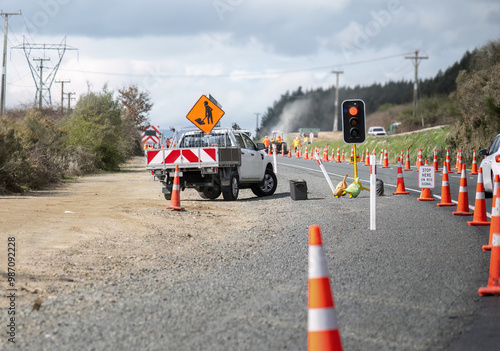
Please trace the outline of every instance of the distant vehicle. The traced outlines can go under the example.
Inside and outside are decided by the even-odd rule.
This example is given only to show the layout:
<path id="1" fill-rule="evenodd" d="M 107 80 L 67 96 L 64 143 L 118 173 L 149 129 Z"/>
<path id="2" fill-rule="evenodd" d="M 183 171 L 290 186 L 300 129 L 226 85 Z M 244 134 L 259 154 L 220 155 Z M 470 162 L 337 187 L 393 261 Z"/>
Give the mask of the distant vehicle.
<path id="1" fill-rule="evenodd" d="M 387 134 L 387 133 L 383 127 L 376 126 L 374 127 L 370 127 L 367 134 L 369 135 L 380 136 L 386 136 Z"/>
<path id="2" fill-rule="evenodd" d="M 483 180 L 485 191 L 485 196 L 491 197 L 493 192 L 494 175 L 499 174 L 500 176 L 500 133 L 495 138 L 488 150 L 486 149 L 479 150 L 479 155 L 486 157 L 481 161 L 480 166 L 482 168 L 483 176 Z"/>
<path id="3" fill-rule="evenodd" d="M 288 149 L 287 148 L 287 144 L 284 140 L 284 133 L 280 131 L 272 131 L 272 135 L 271 144 L 276 145 L 276 152 L 279 153 L 283 153 L 281 152 L 287 153 Z"/>

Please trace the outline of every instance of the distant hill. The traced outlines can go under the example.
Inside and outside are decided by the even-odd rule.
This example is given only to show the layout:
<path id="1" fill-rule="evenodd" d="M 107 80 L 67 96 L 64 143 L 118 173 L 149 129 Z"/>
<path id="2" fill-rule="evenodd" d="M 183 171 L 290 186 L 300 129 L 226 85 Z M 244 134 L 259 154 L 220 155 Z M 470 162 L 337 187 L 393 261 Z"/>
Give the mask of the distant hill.
<path id="1" fill-rule="evenodd" d="M 303 92 L 302 87 L 298 87 L 295 91 L 285 93 L 264 113 L 257 138 L 261 138 L 273 130 L 280 130 L 284 132 L 295 132 L 300 128 L 319 128 L 324 131 L 333 131 L 334 101 L 335 92 L 334 87 L 327 89 L 319 88 Z M 375 113 L 382 105 L 398 105 L 411 103 L 413 99 L 413 81 L 400 80 L 402 81 L 390 81 L 383 84 L 376 83 L 369 86 L 341 87 L 339 91 L 339 102 L 351 98 L 357 98 L 365 100 L 368 115 Z M 478 50 L 472 52 L 466 51 L 461 60 L 455 63 L 444 71 L 439 71 L 434 78 L 426 79 L 419 82 L 419 96 L 422 98 L 426 97 L 447 96 L 457 90 L 456 79 L 460 71 L 470 69 L 474 55 Z M 338 129 L 341 129 L 341 122 L 339 117 Z"/>

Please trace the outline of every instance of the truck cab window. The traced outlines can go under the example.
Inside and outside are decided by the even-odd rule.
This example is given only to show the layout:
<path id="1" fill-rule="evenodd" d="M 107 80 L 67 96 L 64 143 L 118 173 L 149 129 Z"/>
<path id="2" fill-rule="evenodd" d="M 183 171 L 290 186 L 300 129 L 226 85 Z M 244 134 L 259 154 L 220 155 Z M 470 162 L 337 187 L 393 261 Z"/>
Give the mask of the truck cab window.
<path id="1" fill-rule="evenodd" d="M 244 134 L 240 135 L 242 136 L 246 144 L 246 148 L 249 149 L 257 151 L 258 149 L 254 142 L 247 136 L 249 135 Z"/>
<path id="2" fill-rule="evenodd" d="M 241 135 L 237 133 L 235 133 L 234 136 L 237 142 L 238 146 L 242 148 L 246 148 L 246 147 Z"/>

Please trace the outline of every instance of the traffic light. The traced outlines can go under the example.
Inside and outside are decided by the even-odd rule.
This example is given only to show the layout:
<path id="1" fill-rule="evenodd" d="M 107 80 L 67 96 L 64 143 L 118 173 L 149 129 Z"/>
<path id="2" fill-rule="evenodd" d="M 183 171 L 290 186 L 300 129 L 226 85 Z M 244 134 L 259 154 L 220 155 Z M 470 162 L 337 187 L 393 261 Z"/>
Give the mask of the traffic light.
<path id="1" fill-rule="evenodd" d="M 350 144 L 359 144 L 364 142 L 366 138 L 365 106 L 364 102 L 361 100 L 345 100 L 342 104 L 342 121 L 343 139 L 345 143 Z"/>

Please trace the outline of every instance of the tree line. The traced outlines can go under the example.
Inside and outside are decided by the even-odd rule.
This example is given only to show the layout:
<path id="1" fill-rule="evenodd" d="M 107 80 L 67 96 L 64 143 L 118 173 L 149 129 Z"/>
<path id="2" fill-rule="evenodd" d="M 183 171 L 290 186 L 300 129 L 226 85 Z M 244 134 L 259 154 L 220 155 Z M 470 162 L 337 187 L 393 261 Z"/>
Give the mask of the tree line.
<path id="1" fill-rule="evenodd" d="M 99 92 L 90 91 L 80 97 L 74 110 L 62 115 L 59 109 L 48 108 L 41 110 L 33 108 L 20 108 L 7 111 L 5 115 L 0 117 L 0 193 L 11 192 L 21 192 L 32 189 L 39 189 L 64 178 L 102 171 L 114 171 L 119 169 L 119 165 L 132 155 L 141 154 L 140 145 L 141 138 L 140 131 L 149 124 L 148 115 L 153 105 L 147 92 L 141 92 L 133 85 L 119 90 L 117 98 L 114 91 L 105 86 Z"/>

